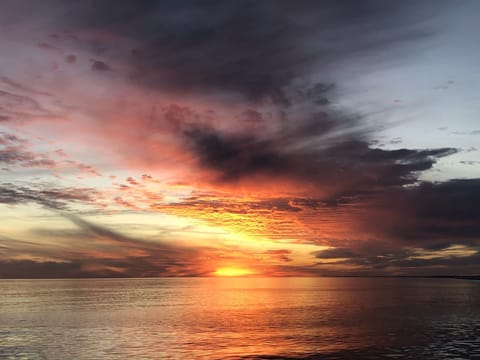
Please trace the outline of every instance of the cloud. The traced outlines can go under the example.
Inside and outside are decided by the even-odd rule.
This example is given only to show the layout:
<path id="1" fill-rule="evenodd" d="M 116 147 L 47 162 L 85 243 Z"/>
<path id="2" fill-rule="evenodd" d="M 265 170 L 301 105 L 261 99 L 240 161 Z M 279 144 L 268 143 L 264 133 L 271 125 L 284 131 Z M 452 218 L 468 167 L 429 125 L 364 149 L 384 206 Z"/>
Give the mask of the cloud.
<path id="1" fill-rule="evenodd" d="M 275 240 L 275 231 L 279 231 L 279 239 L 297 236 L 296 243 L 310 243 L 312 234 L 318 235 L 329 231 L 329 223 L 336 227 L 342 224 L 347 233 L 354 234 L 371 235 L 373 239 L 344 240 L 339 235 L 322 243 L 334 247 L 312 253 L 320 261 L 310 266 L 293 264 L 292 251 L 288 249 L 265 250 L 264 255 L 275 261 L 292 263 L 291 268 L 284 268 L 279 265 L 272 265 L 272 274 L 321 274 L 325 275 L 352 274 L 376 275 L 388 273 L 405 274 L 472 274 L 478 271 L 479 227 L 480 222 L 473 208 L 480 189 L 478 180 L 455 180 L 448 183 L 425 183 L 420 185 L 394 189 L 395 194 L 385 192 L 344 203 L 337 204 L 333 212 L 328 212 L 331 207 L 328 203 L 311 199 L 286 199 L 276 198 L 254 202 L 233 203 L 208 196 L 210 200 L 198 198 L 162 207 L 165 212 L 184 209 L 201 218 L 203 212 L 212 223 L 216 221 L 222 226 L 238 226 L 238 232 L 265 233 Z M 224 251 L 215 246 L 206 248 L 176 244 L 159 239 L 147 239 L 131 236 L 91 222 L 72 214 L 61 212 L 62 216 L 70 220 L 79 229 L 76 235 L 70 231 L 55 234 L 55 230 L 36 235 L 79 240 L 90 249 L 81 252 L 78 246 L 70 246 L 70 253 L 64 261 L 82 264 L 84 272 L 78 276 L 155 276 L 185 275 L 192 276 L 208 275 L 213 269 L 206 267 L 202 259 L 208 255 L 209 264 L 215 263 L 214 259 L 225 259 Z M 46 200 L 38 194 L 12 193 L 5 198 L 17 201 L 33 201 L 41 203 Z M 341 223 L 342 214 L 353 216 L 355 223 Z M 54 197 L 63 198 L 69 197 L 53 193 Z M 314 232 L 302 234 L 308 228 Z M 241 215 L 230 219 L 229 214 Z M 52 194 L 41 194 L 49 199 Z M 63 207 L 49 204 L 56 209 Z M 352 213 L 352 206 L 357 209 Z"/>
<path id="2" fill-rule="evenodd" d="M 433 272 L 438 275 L 449 275 L 453 273 L 464 274 L 476 274 L 480 269 L 480 255 L 479 248 L 469 248 L 461 246 L 450 246 L 439 251 L 427 251 L 422 249 L 407 247 L 396 247 L 376 242 L 370 242 L 370 247 L 368 242 L 360 242 L 355 250 L 351 248 L 333 248 L 312 253 L 319 261 L 320 268 L 334 265 L 339 268 L 337 272 L 354 273 L 365 272 L 371 274 L 381 274 L 387 272 L 399 274 L 418 274 L 423 275 Z M 331 267 L 329 271 L 335 271 L 335 267 Z"/>
<path id="3" fill-rule="evenodd" d="M 284 262 L 289 262 L 293 260 L 288 256 L 293 252 L 291 250 L 285 249 L 277 249 L 275 250 L 269 250 L 265 251 L 265 254 L 269 255 L 272 259 L 278 260 Z"/>
<path id="4" fill-rule="evenodd" d="M 161 211 L 177 215 L 197 218 L 237 234 L 245 233 L 263 239 L 288 239 L 295 244 L 317 244 L 331 248 L 313 253 L 316 258 L 321 259 L 319 273 L 330 274 L 361 271 L 371 274 L 391 273 L 397 271 L 404 273 L 427 274 L 447 274 L 450 263 L 452 273 L 461 274 L 463 261 L 465 273 L 476 273 L 475 261 L 479 247 L 480 218 L 474 206 L 480 199 L 480 179 L 465 179 L 435 183 L 427 182 L 406 186 L 388 186 L 373 192 L 359 192 L 334 203 L 321 198 L 278 198 L 273 192 L 271 198 L 257 201 L 211 194 L 201 195 L 170 204 L 157 204 L 156 208 Z M 265 252 L 280 260 L 289 254 L 278 251 Z"/>
<path id="5" fill-rule="evenodd" d="M 46 262 L 30 260 L 0 260 L 0 266 L 2 270 L 0 274 L 0 278 L 63 278 L 91 277 L 99 274 L 93 274 L 86 271 L 82 270 L 82 263 L 72 261 L 62 262 L 46 261 Z M 102 274 L 109 276 L 115 276 L 116 274 L 112 272 Z"/>
<path id="6" fill-rule="evenodd" d="M 76 56 L 74 55 L 68 55 L 65 57 L 65 61 L 69 64 L 75 64 L 77 60 Z"/>
<path id="7" fill-rule="evenodd" d="M 326 242 L 331 248 L 314 252 L 313 255 L 320 260 L 318 265 L 330 274 L 345 272 L 359 274 L 377 274 L 388 273 L 425 275 L 430 274 L 446 275 L 451 274 L 474 274 L 479 272 L 480 230 L 480 216 L 474 206 L 480 199 L 480 179 L 459 179 L 438 183 L 424 182 L 415 186 L 391 188 L 373 196 L 363 197 L 360 202 L 356 203 L 357 211 L 352 214 L 353 222 L 349 224 L 351 236 L 364 235 L 362 239 L 352 240 L 337 238 Z"/>
<path id="8" fill-rule="evenodd" d="M 74 169 L 84 174 L 88 174 L 98 176 L 102 176 L 93 166 L 79 162 L 74 160 L 66 159 L 67 155 L 63 150 L 59 149 L 55 150 L 53 154 L 61 158 L 61 160 L 55 160 L 51 158 L 52 154 L 46 153 L 35 152 L 30 149 L 34 146 L 27 140 L 10 133 L 0 131 L 0 164 L 6 166 L 6 169 L 15 168 L 27 168 L 48 169 L 52 171 L 57 171 L 70 169 Z"/>
<path id="9" fill-rule="evenodd" d="M 214 270 L 204 264 L 202 260 L 206 253 L 214 260 L 219 249 L 195 247 L 166 242 L 162 239 L 145 239 L 125 235 L 117 231 L 112 230 L 104 226 L 93 223 L 71 213 L 59 212 L 60 215 L 75 224 L 79 232 L 75 237 L 80 237 L 84 239 L 83 247 L 87 246 L 86 250 L 80 251 L 80 247 L 72 245 L 70 249 L 70 261 L 80 273 L 76 275 L 66 272 L 65 277 L 88 276 L 119 276 L 124 277 L 167 276 L 197 276 L 206 275 Z M 46 264 L 36 264 L 39 269 L 35 276 L 42 277 L 42 267 L 54 266 L 47 262 Z M 57 235 L 72 237 L 72 232 L 57 232 Z M 13 272 L 16 264 L 11 264 Z M 54 229 L 50 235 L 55 235 Z"/>
<path id="10" fill-rule="evenodd" d="M 351 1 L 301 1 L 293 3 L 289 1 L 248 1 L 240 3 L 214 0 L 198 5 L 193 1 L 185 1 L 180 4 L 173 1 L 153 2 L 106 1 L 94 6 L 89 3 L 55 3 L 55 23 L 58 28 L 66 28 L 93 51 L 116 60 L 124 59 L 132 80 L 149 87 L 182 93 L 203 93 L 230 92 L 254 101 L 269 99 L 280 104 L 288 104 L 283 90 L 296 78 L 304 77 L 319 71 L 327 73 L 338 60 L 364 56 L 376 50 L 389 50 L 432 33 L 429 29 L 421 24 L 436 14 L 432 9 L 443 7 L 436 2 L 435 7 L 410 1 L 392 5 L 373 0 Z M 94 64 L 95 70 L 108 70 L 110 66 L 97 60 Z M 321 96 L 314 99 L 319 105 L 329 101 Z M 45 7 L 34 3 L 33 7 L 40 14 Z M 9 12 L 19 14 L 18 9 Z"/>
<path id="11" fill-rule="evenodd" d="M 287 1 L 238 3 L 208 0 L 201 8 L 192 3 L 156 2 L 130 3 L 126 1 L 105 2 L 101 5 L 56 3 L 50 26 L 69 30 L 52 39 L 68 47 L 68 54 L 75 50 L 93 53 L 91 70 L 107 72 L 113 67 L 130 82 L 140 85 L 138 99 L 132 100 L 130 88 L 118 98 L 86 104 L 91 115 L 103 120 L 89 123 L 86 131 L 117 147 L 127 146 L 133 151 L 123 155 L 123 163 L 163 167 L 168 157 L 188 166 L 193 159 L 197 161 L 199 177 L 232 183 L 259 176 L 310 185 L 331 193 L 334 198 L 363 189 L 413 183 L 418 172 L 430 169 L 438 158 L 453 153 L 453 149 L 404 150 L 390 151 L 370 148 L 369 130 L 360 115 L 352 116 L 333 106 L 337 88 L 329 70 L 341 60 L 398 47 L 432 33 L 424 23 L 424 14 L 434 16 L 434 12 L 411 2 L 387 6 L 378 1 L 342 2 L 328 1 L 319 3 L 308 1 L 293 4 Z M 138 101 L 149 91 L 179 98 L 179 103 L 155 106 Z M 239 97 L 240 108 L 219 111 L 202 109 L 231 97 Z M 208 100 L 189 105 L 189 95 Z M 323 75 L 326 79 L 322 82 L 304 79 L 321 79 Z M 45 10 L 42 5 L 31 5 Z M 410 10 L 415 5 L 415 16 Z"/>
<path id="12" fill-rule="evenodd" d="M 31 88 L 14 81 L 11 79 L 5 76 L 0 76 L 0 83 L 4 87 L 15 90 L 34 95 L 46 96 L 48 97 L 53 96 L 48 92 L 47 92 L 40 90 Z M 36 108 L 40 106 L 37 104 L 32 105 Z M 33 104 L 32 101 L 31 104 Z"/>
<path id="13" fill-rule="evenodd" d="M 15 120 L 23 121 L 33 119 L 37 119 L 49 117 L 53 118 L 57 116 L 51 108 L 42 103 L 41 99 L 47 99 L 51 100 L 52 95 L 46 91 L 36 89 L 22 84 L 13 80 L 6 76 L 0 75 L 0 115 L 3 119 L 4 122 Z"/>
<path id="14" fill-rule="evenodd" d="M 211 259 L 223 257 L 221 249 L 186 246 L 172 242 L 167 243 L 162 239 L 145 239 L 137 237 L 128 236 L 104 226 L 93 223 L 72 213 L 61 211 L 56 213 L 76 225 L 76 229 L 47 229 L 37 228 L 32 234 L 37 237 L 62 238 L 62 243 L 55 246 L 45 245 L 41 246 L 35 243 L 31 246 L 27 242 L 15 240 L 7 240 L 5 249 L 0 248 L 0 264 L 2 268 L 0 278 L 38 278 L 79 277 L 135 277 L 158 276 L 198 276 L 207 275 L 214 271 L 210 264 L 205 264 L 204 260 L 207 255 Z M 32 258 L 27 260 L 15 258 L 19 255 Z"/>
<path id="15" fill-rule="evenodd" d="M 386 271 L 391 267 L 406 269 L 417 264 L 423 270 L 474 261 L 476 256 L 418 258 L 422 250 L 438 253 L 455 246 L 476 249 L 480 222 L 473 204 L 478 202 L 478 180 L 453 180 L 442 183 L 420 182 L 422 173 L 433 169 L 437 161 L 458 151 L 452 147 L 387 149 L 388 139 L 375 143 L 373 134 L 381 128 L 357 107 L 352 113 L 342 106 L 351 64 L 360 72 L 365 67 L 378 69 L 391 61 L 403 61 L 424 38 L 436 35 L 432 20 L 445 3 L 404 1 L 392 4 L 374 0 L 322 1 L 206 1 L 200 6 L 192 1 L 104 1 L 100 3 L 52 1 L 29 3 L 31 15 L 25 15 L 24 7 L 10 1 L 0 16 L 4 22 L 48 31 L 33 38 L 15 32 L 14 56 L 33 60 L 18 65 L 6 58 L 6 75 L 0 77 L 0 122 L 8 131 L 0 132 L 0 163 L 11 177 L 0 185 L 0 203 L 12 205 L 34 203 L 59 211 L 74 211 L 78 204 L 93 205 L 98 214 L 100 206 L 112 205 L 115 211 L 158 211 L 205 223 L 228 235 L 271 241 L 273 250 L 261 250 L 254 255 L 279 263 L 278 274 L 288 271 L 305 274 L 333 273 L 332 263 L 340 259 L 340 268 Z M 64 239 L 83 241 L 63 258 L 32 260 L 17 263 L 20 268 L 51 274 L 55 268 L 70 276 L 96 276 L 201 275 L 213 270 L 200 265 L 202 258 L 229 257 L 224 248 L 206 249 L 126 235 L 74 215 L 64 215 L 75 227 L 75 233 L 63 231 Z M 311 266 L 298 266 L 295 252 L 288 249 L 292 242 L 299 246 L 329 245 L 331 249 L 313 253 Z M 105 184 L 98 163 L 121 180 L 104 191 L 92 191 L 92 184 Z M 57 186 L 22 176 L 38 170 L 62 178 Z M 88 186 L 62 185 L 70 173 L 94 175 Z M 60 234 L 51 229 L 36 235 L 58 239 Z M 43 137 L 23 139 L 12 132 L 21 131 Z M 390 145 L 408 144 L 407 137 L 391 138 Z M 49 143 L 65 151 L 44 152 Z M 70 151 L 84 158 L 74 160 L 65 155 Z M 97 166 L 87 164 L 89 155 Z"/>
<path id="16" fill-rule="evenodd" d="M 111 69 L 111 67 L 106 63 L 102 61 L 94 60 L 91 66 L 91 69 L 94 71 L 103 72 L 112 70 Z"/>
<path id="17" fill-rule="evenodd" d="M 362 189 L 370 191 L 387 187 L 410 184 L 416 181 L 419 172 L 431 169 L 438 158 L 453 154 L 457 150 L 450 148 L 443 148 L 423 150 L 404 149 L 394 150 L 384 150 L 372 147 L 363 139 L 362 133 L 354 133 L 346 138 L 334 135 L 340 126 L 330 120 L 324 121 L 320 118 L 317 125 L 308 132 L 302 131 L 302 127 L 288 134 L 288 138 L 275 134 L 269 138 L 265 138 L 265 134 L 236 135 L 226 134 L 211 128 L 193 128 L 185 131 L 185 136 L 201 165 L 216 172 L 220 181 L 233 182 L 257 175 L 291 179 L 302 182 L 311 183 L 320 188 L 327 187 L 340 194 L 359 193 Z"/>
<path id="18" fill-rule="evenodd" d="M 315 257 L 319 258 L 320 259 L 333 259 L 348 258 L 350 259 L 359 257 L 359 254 L 355 253 L 352 249 L 348 248 L 344 248 L 338 247 L 339 248 L 335 248 L 314 252 Z"/>
<path id="19" fill-rule="evenodd" d="M 18 204 L 35 203 L 54 209 L 63 209 L 67 208 L 69 204 L 78 202 L 83 203 L 93 203 L 95 196 L 97 193 L 94 189 L 84 188 L 52 188 L 52 187 L 39 184 L 32 184 L 29 186 L 20 186 L 9 183 L 0 183 L 0 203 L 13 205 Z"/>
<path id="20" fill-rule="evenodd" d="M 480 199 L 480 179 L 457 179 L 439 183 L 425 182 L 416 187 L 396 189 L 386 193 L 379 199 L 372 201 L 371 210 L 367 216 L 373 216 L 374 222 L 369 224 L 371 228 L 375 227 L 379 233 L 378 235 L 398 240 L 406 244 L 414 244 L 424 248 L 441 246 L 446 247 L 454 244 L 479 245 L 480 223 L 480 215 L 475 206 Z"/>
<path id="21" fill-rule="evenodd" d="M 57 168 L 61 168 L 62 167 L 67 168 L 71 167 L 76 169 L 80 172 L 86 174 L 88 174 L 98 176 L 102 176 L 100 172 L 94 167 L 90 165 L 82 163 L 77 161 L 71 160 L 65 160 L 58 163 L 57 164 Z"/>
<path id="22" fill-rule="evenodd" d="M 2 132 L 0 132 L 0 163 L 9 165 L 14 164 L 21 163 L 25 164 L 35 160 L 36 156 L 32 153 L 26 150 L 26 148 L 28 145 L 25 140 L 20 138 L 13 134 Z"/>
<path id="23" fill-rule="evenodd" d="M 61 215 L 69 220 L 76 225 L 84 232 L 88 235 L 94 236 L 111 240 L 115 242 L 129 244 L 143 244 L 144 242 L 121 234 L 112 230 L 109 230 L 108 228 L 93 224 L 75 215 L 67 213 L 62 213 Z"/>
<path id="24" fill-rule="evenodd" d="M 276 192 L 266 193 L 270 197 L 263 199 L 245 199 L 232 195 L 213 194 L 199 195 L 171 203 L 157 202 L 151 206 L 159 211 L 201 219 L 214 225 L 240 232 L 249 232 L 263 237 L 296 239 L 301 242 L 354 249 L 359 246 L 354 242 L 342 240 L 356 234 L 362 236 L 358 244 L 370 239 L 377 239 L 374 246 L 370 241 L 370 247 L 384 248 L 385 246 L 399 248 L 410 246 L 427 249 L 461 244 L 468 246 L 478 245 L 478 239 L 480 219 L 474 207 L 479 198 L 480 184 L 478 178 L 469 180 L 453 180 L 441 183 L 423 182 L 419 184 L 406 186 L 384 186 L 374 190 L 358 188 L 347 195 L 343 193 L 342 197 L 332 197 L 330 193 L 326 197 L 279 197 Z"/>

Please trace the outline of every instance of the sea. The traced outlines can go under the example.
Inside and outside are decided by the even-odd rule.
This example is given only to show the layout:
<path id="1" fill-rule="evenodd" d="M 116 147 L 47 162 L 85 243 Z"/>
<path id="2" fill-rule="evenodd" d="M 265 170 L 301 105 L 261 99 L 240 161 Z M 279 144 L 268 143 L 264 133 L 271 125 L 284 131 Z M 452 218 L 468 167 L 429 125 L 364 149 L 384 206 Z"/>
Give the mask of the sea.
<path id="1" fill-rule="evenodd" d="M 0 280 L 0 359 L 7 359 L 213 359 L 475 359 L 480 359 L 480 282 L 472 280 L 425 278 L 221 278 L 80 279 L 24 280 Z"/>

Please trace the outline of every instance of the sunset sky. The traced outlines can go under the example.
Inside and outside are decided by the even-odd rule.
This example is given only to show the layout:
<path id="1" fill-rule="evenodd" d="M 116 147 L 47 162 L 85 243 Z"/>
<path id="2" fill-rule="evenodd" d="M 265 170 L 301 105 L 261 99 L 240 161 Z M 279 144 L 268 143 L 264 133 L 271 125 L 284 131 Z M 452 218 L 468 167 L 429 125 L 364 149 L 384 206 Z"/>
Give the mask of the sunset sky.
<path id="1" fill-rule="evenodd" d="M 480 273 L 480 23 L 479 0 L 379 1 L 273 1 L 123 1 L 3 0 L 0 4 L 0 277 L 226 276 L 429 275 L 472 275 Z"/>

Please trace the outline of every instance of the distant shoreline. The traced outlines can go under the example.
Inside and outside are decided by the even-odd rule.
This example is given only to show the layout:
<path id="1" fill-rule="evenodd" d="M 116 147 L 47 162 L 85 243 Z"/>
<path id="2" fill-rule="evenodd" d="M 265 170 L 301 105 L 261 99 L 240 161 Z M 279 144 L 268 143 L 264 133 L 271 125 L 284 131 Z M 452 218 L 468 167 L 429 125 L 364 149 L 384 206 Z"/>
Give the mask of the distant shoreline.
<path id="1" fill-rule="evenodd" d="M 190 278 L 194 279 L 196 278 L 200 279 L 211 278 L 248 278 L 252 279 L 257 278 L 396 278 L 431 279 L 448 279 L 467 280 L 480 281 L 480 275 L 463 276 L 457 275 L 427 275 L 423 276 L 411 275 L 398 275 L 396 276 L 388 275 L 333 275 L 331 276 L 277 276 L 267 277 L 269 276 L 260 277 L 256 276 L 238 277 L 192 277 L 194 276 L 186 277 L 172 277 L 174 276 L 166 277 L 157 276 L 145 277 L 30 277 L 0 277 L 0 280 L 73 280 L 110 279 L 120 280 L 123 279 L 181 279 Z"/>
<path id="2" fill-rule="evenodd" d="M 424 276 L 424 278 L 447 278 L 452 279 L 469 280 L 480 280 L 480 276 Z"/>

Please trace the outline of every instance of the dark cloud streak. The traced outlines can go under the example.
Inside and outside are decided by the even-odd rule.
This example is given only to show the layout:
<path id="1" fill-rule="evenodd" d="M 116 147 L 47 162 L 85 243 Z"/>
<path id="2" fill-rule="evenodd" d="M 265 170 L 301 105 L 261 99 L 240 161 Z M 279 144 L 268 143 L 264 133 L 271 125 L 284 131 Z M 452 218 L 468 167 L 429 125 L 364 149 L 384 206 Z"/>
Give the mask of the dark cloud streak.
<path id="1" fill-rule="evenodd" d="M 456 149 L 446 148 L 427 150 L 400 149 L 396 150 L 385 150 L 370 147 L 364 140 L 337 139 L 329 142 L 325 135 L 312 131 L 308 134 L 302 132 L 290 135 L 290 143 L 300 145 L 312 139 L 317 140 L 324 135 L 325 145 L 289 150 L 283 138 L 258 139 L 257 135 L 235 135 L 223 134 L 211 128 L 196 128 L 186 131 L 185 135 L 202 165 L 220 173 L 219 181 L 234 181 L 258 174 L 272 176 L 277 176 L 310 182 L 319 187 L 326 186 L 337 187 L 339 193 L 355 193 L 367 189 L 383 188 L 414 183 L 419 172 L 431 169 L 438 158 L 454 153 Z M 325 133 L 329 131 L 318 125 Z"/>
<path id="2" fill-rule="evenodd" d="M 11 205 L 31 203 L 36 203 L 51 209 L 66 209 L 70 203 L 74 202 L 89 203 L 93 202 L 96 192 L 92 189 L 86 188 L 82 189 L 78 188 L 54 188 L 38 184 L 34 184 L 22 186 L 18 186 L 11 183 L 0 183 L 0 204 L 7 204 Z"/>

